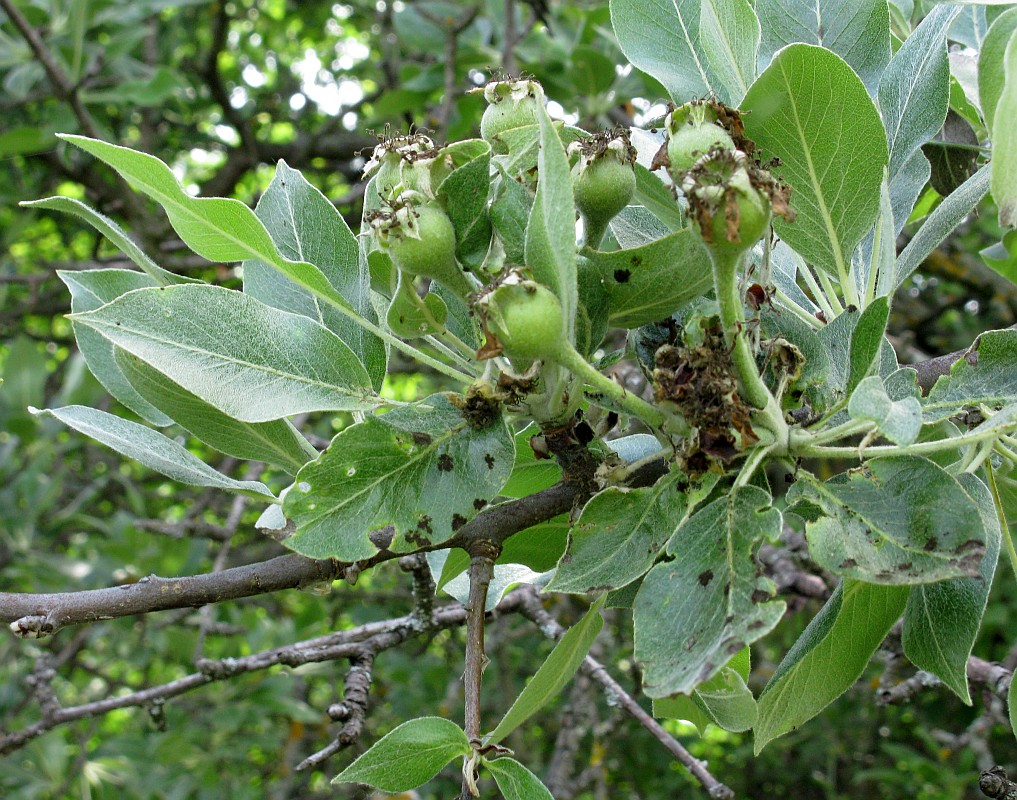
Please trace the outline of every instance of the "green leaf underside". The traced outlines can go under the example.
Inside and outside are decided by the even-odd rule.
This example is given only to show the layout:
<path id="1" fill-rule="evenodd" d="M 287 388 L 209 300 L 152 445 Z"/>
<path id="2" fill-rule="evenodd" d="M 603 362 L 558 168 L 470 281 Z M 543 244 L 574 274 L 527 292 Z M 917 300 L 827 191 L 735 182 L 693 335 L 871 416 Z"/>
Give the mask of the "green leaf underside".
<path id="1" fill-rule="evenodd" d="M 1003 60 L 1004 68 L 1004 82 L 995 109 L 991 134 L 993 155 L 990 184 L 991 193 L 997 205 L 1000 225 L 1011 228 L 1017 228 L 1017 127 L 1012 123 L 1017 116 L 1017 34 L 1012 34 L 1006 48 Z"/>
<path id="2" fill-rule="evenodd" d="M 889 170 L 892 181 L 921 146 L 933 138 L 943 125 L 949 104 L 949 80 L 950 70 L 946 40 L 947 32 L 959 9 L 944 5 L 933 9 L 893 56 L 879 83 L 878 99 L 886 127 L 889 149 Z"/>
<path id="3" fill-rule="evenodd" d="M 520 694 L 493 731 L 484 738 L 485 744 L 497 744 L 527 719 L 557 696 L 581 666 L 604 624 L 600 612 L 606 598 L 602 595 L 591 606 L 583 618 L 566 632 Z"/>
<path id="4" fill-rule="evenodd" d="M 239 200 L 223 198 L 195 198 L 187 194 L 170 169 L 157 158 L 131 149 L 76 135 L 60 135 L 66 140 L 107 163 L 135 188 L 159 203 L 165 210 L 174 229 L 195 253 L 211 261 L 224 262 L 258 259 L 280 271 L 296 283 L 335 305 L 348 308 L 349 304 L 335 289 L 321 271 L 310 263 L 288 261 L 277 249 L 268 232 L 252 210 Z"/>
<path id="5" fill-rule="evenodd" d="M 177 275 L 164 269 L 156 264 L 115 222 L 78 200 L 68 197 L 57 196 L 19 204 L 27 207 L 42 208 L 61 211 L 78 217 L 89 223 L 119 249 L 152 279 L 152 285 L 170 285 L 180 283 L 201 283 L 198 279 Z"/>
<path id="6" fill-rule="evenodd" d="M 71 318 L 96 330 L 116 345 L 141 358 L 175 382 L 229 416 L 248 422 L 262 422 L 309 411 L 371 409 L 379 403 L 364 367 L 341 339 L 309 318 L 280 311 L 242 293 L 215 286 L 188 285 L 132 291 L 97 310 Z"/>
<path id="7" fill-rule="evenodd" d="M 131 383 L 143 397 L 201 441 L 221 452 L 244 460 L 261 461 L 276 465 L 293 474 L 314 455 L 303 437 L 289 422 L 284 420 L 256 423 L 246 423 L 233 419 L 181 387 L 137 357 L 117 349 L 115 356 L 117 364 Z"/>
<path id="8" fill-rule="evenodd" d="M 882 380 L 879 376 L 871 376 L 862 380 L 850 397 L 848 411 L 853 419 L 873 421 L 884 436 L 899 445 L 905 446 L 912 443 L 917 439 L 922 423 L 922 412 L 921 405 L 917 397 L 911 395 L 895 401 L 889 396 Z"/>
<path id="9" fill-rule="evenodd" d="M 700 31 L 701 45 L 715 83 L 722 89 L 721 93 L 730 105 L 737 106 L 755 77 L 756 73 L 756 62 L 760 40 L 760 24 L 752 7 L 747 0 L 700 0 Z"/>
<path id="10" fill-rule="evenodd" d="M 678 474 L 674 473 L 650 487 L 635 489 L 609 488 L 595 495 L 586 505 L 570 533 L 568 549 L 548 587 L 549 591 L 582 593 L 623 587 L 643 574 L 650 568 L 664 546 L 693 508 L 706 497 L 716 483 L 716 476 L 707 476 L 708 480 L 694 491 L 688 492 L 678 485 Z"/>
<path id="11" fill-rule="evenodd" d="M 889 17 L 887 4 L 879 0 L 854 0 L 847 2 L 840 0 L 756 0 L 756 10 L 762 25 L 761 61 L 768 62 L 782 48 L 795 42 L 821 46 L 843 58 L 872 91 L 890 59 Z"/>
<path id="12" fill-rule="evenodd" d="M 939 378 L 922 402 L 924 422 L 929 423 L 948 418 L 968 406 L 986 405 L 992 407 L 1017 402 L 1017 329 L 984 332 L 978 339 L 973 349 L 977 356 L 962 357 L 952 366 L 949 374 Z"/>
<path id="13" fill-rule="evenodd" d="M 481 140 L 465 140 L 450 146 L 454 153 L 468 159 L 443 180 L 437 194 L 439 200 L 443 203 L 455 230 L 456 236 L 456 254 L 460 262 L 468 269 L 477 269 L 482 265 L 489 249 L 492 226 L 487 214 L 487 203 L 490 184 L 490 171 L 491 149 L 489 144 Z"/>
<path id="14" fill-rule="evenodd" d="M 292 550 L 313 558 L 338 558 L 347 562 L 368 557 L 377 550 L 366 535 L 373 530 L 392 523 L 396 532 L 389 549 L 399 552 L 446 541 L 498 493 L 511 471 L 514 459 L 513 437 L 501 418 L 485 429 L 473 430 L 445 395 L 431 395 L 417 407 L 401 408 L 380 416 L 370 417 L 338 433 L 325 453 L 301 469 L 285 502 L 286 517 L 294 521 L 298 531 L 283 543 Z"/>
<path id="15" fill-rule="evenodd" d="M 772 740 L 807 722 L 850 687 L 862 673 L 872 654 L 904 610 L 909 589 L 899 586 L 881 586 L 845 579 L 784 658 L 758 700 L 758 715 L 755 730 L 754 750 L 756 755 Z"/>
<path id="16" fill-rule="evenodd" d="M 235 480 L 216 471 L 178 444 L 164 435 L 145 426 L 99 410 L 82 406 L 69 406 L 58 409 L 34 410 L 33 413 L 54 417 L 73 429 L 90 437 L 125 456 L 178 482 L 190 485 L 217 488 L 240 493 L 260 499 L 273 498 L 271 491 L 260 482 Z"/>
<path id="17" fill-rule="evenodd" d="M 700 35 L 700 3 L 695 0 L 611 0 L 610 9 L 613 26 L 623 53 L 632 64 L 661 82 L 675 102 L 683 103 L 694 97 L 700 97 L 714 93 L 723 100 L 727 100 L 724 88 L 716 83 L 708 72 L 709 68 Z"/>
<path id="18" fill-rule="evenodd" d="M 331 783 L 363 783 L 385 792 L 393 793 L 409 791 L 429 781 L 447 764 L 455 758 L 468 755 L 470 751 L 469 741 L 462 729 L 447 719 L 436 717 L 425 717 L 408 721 L 400 725 L 378 741 L 335 778 Z"/>
<path id="19" fill-rule="evenodd" d="M 757 713 L 756 701 L 746 683 L 748 678 L 750 650 L 746 647 L 730 661 L 717 675 L 700 685 L 690 696 L 681 695 L 653 700 L 653 713 L 655 717 L 685 720 L 695 725 L 701 735 L 708 724 L 714 724 L 725 730 L 739 732 L 751 729 L 755 724 Z"/>
<path id="20" fill-rule="evenodd" d="M 362 316 L 372 321 L 376 319 L 370 303 L 370 279 L 366 264 L 360 264 L 359 242 L 333 204 L 299 172 L 280 160 L 272 181 L 259 200 L 254 214 L 264 225 L 281 255 L 292 262 L 314 264 L 338 293 Z M 386 358 L 383 342 L 281 271 L 260 259 L 249 259 L 243 263 L 244 292 L 272 307 L 309 317 L 334 333 L 348 345 L 366 367 L 375 389 L 380 389 L 385 374 Z"/>
<path id="21" fill-rule="evenodd" d="M 888 160 L 886 136 L 879 114 L 856 73 L 834 53 L 812 45 L 793 44 L 780 51 L 765 72 L 754 82 L 744 101 L 746 134 L 759 145 L 765 158 L 777 156 L 783 164 L 773 171 L 792 187 L 791 204 L 798 214 L 792 224 L 778 218 L 773 224 L 778 235 L 808 260 L 834 276 L 847 275 L 852 251 L 871 227 L 878 213 L 881 180 Z"/>
<path id="22" fill-rule="evenodd" d="M 987 129 L 992 130 L 997 104 L 1002 93 L 1006 75 L 1005 70 L 1005 55 L 1007 46 L 1012 36 L 1017 30 L 1017 8 L 1010 8 L 994 20 L 982 42 L 978 59 L 978 78 L 977 82 L 982 111 Z"/>
<path id="23" fill-rule="evenodd" d="M 72 321 L 72 327 L 78 347 L 90 371 L 113 397 L 151 424 L 164 427 L 173 421 L 142 396 L 130 382 L 116 362 L 114 345 L 98 332 L 87 326 Z M 95 310 L 125 293 L 137 289 L 153 287 L 157 284 L 148 274 L 127 270 L 103 269 L 82 271 L 57 271 L 58 276 L 70 290 L 72 313 L 82 313 Z"/>
<path id="24" fill-rule="evenodd" d="M 551 793 L 538 778 L 523 765 L 511 758 L 501 758 L 493 761 L 486 762 L 487 769 L 491 772 L 499 789 L 506 800 L 553 800 Z"/>
<path id="25" fill-rule="evenodd" d="M 712 287 L 712 273 L 708 254 L 699 237 L 688 228 L 638 247 L 610 252 L 584 251 L 598 271 L 609 298 L 610 324 L 617 327 L 632 328 L 662 319 L 680 309 Z"/>
<path id="26" fill-rule="evenodd" d="M 822 483 L 808 477 L 809 486 L 802 489 L 827 515 L 807 524 L 807 532 L 811 555 L 820 565 L 838 574 L 878 584 L 919 584 L 976 574 L 985 552 L 986 534 L 978 507 L 954 477 L 930 460 L 914 456 L 893 456 L 867 460 L 864 472 L 841 475 Z"/>
<path id="27" fill-rule="evenodd" d="M 536 193 L 527 225 L 525 244 L 526 263 L 537 281 L 551 289 L 562 303 L 564 329 L 562 335 L 565 341 L 572 342 L 577 304 L 577 288 L 575 207 L 568 159 L 561 141 L 545 109 L 541 106 L 538 113 L 540 146 L 537 161 L 539 179 Z"/>
<path id="28" fill-rule="evenodd" d="M 643 580 L 634 604 L 635 656 L 644 666 L 644 693 L 653 698 L 688 692 L 717 673 L 737 652 L 772 630 L 783 614 L 785 603 L 771 599 L 776 591 L 771 581 L 759 575 L 753 554 L 755 543 L 762 537 L 775 538 L 781 530 L 781 513 L 770 506 L 771 496 L 755 486 L 742 487 L 700 509 L 679 527 L 666 548 L 674 559 L 654 566 Z"/>
<path id="29" fill-rule="evenodd" d="M 1001 542 L 1001 529 L 990 490 L 974 475 L 962 473 L 956 478 L 978 507 L 986 533 L 986 550 L 977 576 L 912 587 L 905 610 L 902 640 L 905 654 L 916 666 L 937 676 L 966 703 L 970 705 L 966 666 L 979 630 L 996 566 Z"/>

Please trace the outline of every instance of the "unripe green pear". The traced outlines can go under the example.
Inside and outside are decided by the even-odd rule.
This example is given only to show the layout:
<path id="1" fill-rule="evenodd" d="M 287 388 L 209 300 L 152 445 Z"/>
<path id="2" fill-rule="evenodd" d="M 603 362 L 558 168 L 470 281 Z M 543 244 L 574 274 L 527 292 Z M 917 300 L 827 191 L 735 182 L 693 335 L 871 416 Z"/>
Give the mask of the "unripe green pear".
<path id="1" fill-rule="evenodd" d="M 494 81 L 485 86 L 483 92 L 489 104 L 483 114 L 480 125 L 481 137 L 491 145 L 495 153 L 507 153 L 507 148 L 500 138 L 500 134 L 511 129 L 538 124 L 538 112 L 544 98 L 543 91 L 539 83 L 527 80 L 516 81 Z"/>

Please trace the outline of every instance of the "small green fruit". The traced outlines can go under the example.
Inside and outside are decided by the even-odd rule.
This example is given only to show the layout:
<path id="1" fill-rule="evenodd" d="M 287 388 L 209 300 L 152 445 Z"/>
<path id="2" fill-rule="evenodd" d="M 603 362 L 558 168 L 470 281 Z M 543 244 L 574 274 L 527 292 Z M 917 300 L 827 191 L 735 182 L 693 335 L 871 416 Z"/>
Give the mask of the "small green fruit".
<path id="1" fill-rule="evenodd" d="M 679 177 L 687 171 L 705 154 L 718 148 L 729 150 L 736 149 L 733 140 L 729 132 L 719 124 L 717 112 L 706 102 L 692 102 L 670 112 L 664 121 L 668 136 L 667 152 L 672 176 Z"/>
<path id="2" fill-rule="evenodd" d="M 538 124 L 538 112 L 543 100 L 543 91 L 539 83 L 527 80 L 494 82 L 487 84 L 483 91 L 489 104 L 482 117 L 480 127 L 481 137 L 491 145 L 495 153 L 507 153 L 507 148 L 500 138 L 500 134 L 511 129 Z"/>
<path id="3" fill-rule="evenodd" d="M 742 253 L 758 241 L 766 232 L 771 219 L 770 191 L 772 184 L 767 174 L 754 178 L 745 155 L 739 151 L 723 151 L 711 154 L 708 158 L 701 160 L 686 174 L 681 188 L 688 199 L 693 222 L 708 247 L 717 252 L 734 255 Z"/>
<path id="4" fill-rule="evenodd" d="M 563 314 L 560 301 L 549 289 L 535 282 L 518 278 L 518 273 L 514 273 L 498 288 L 485 298 L 485 312 L 488 329 L 498 340 L 506 356 L 513 358 L 534 360 L 539 359 L 554 361 L 567 345 L 563 338 Z"/>
<path id="5" fill-rule="evenodd" d="M 609 133 L 586 140 L 574 142 L 569 147 L 570 152 L 580 152 L 580 159 L 572 171 L 574 198 L 587 230 L 602 232 L 608 223 L 629 204 L 635 192 L 636 180 L 634 169 L 635 152 L 625 135 Z M 588 243 L 595 248 L 599 244 L 588 239 Z"/>
<path id="6" fill-rule="evenodd" d="M 388 253 L 396 267 L 405 274 L 430 278 L 437 281 L 463 298 L 474 288 L 455 258 L 456 238 L 454 228 L 447 214 L 437 205 L 425 202 L 417 193 L 408 192 L 401 194 L 395 212 L 378 212 L 371 220 L 379 246 Z"/>

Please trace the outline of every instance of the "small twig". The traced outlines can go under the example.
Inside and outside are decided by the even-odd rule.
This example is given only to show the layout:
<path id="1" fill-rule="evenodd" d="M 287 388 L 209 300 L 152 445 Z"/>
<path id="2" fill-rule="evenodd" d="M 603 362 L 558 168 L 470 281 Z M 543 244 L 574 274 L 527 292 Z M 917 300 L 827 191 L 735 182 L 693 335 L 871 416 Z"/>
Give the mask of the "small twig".
<path id="1" fill-rule="evenodd" d="M 464 672 L 465 720 L 465 732 L 470 741 L 479 741 L 481 736 L 481 689 L 483 673 L 488 663 L 485 650 L 484 627 L 488 589 L 494 572 L 494 564 L 501 550 L 500 545 L 492 540 L 476 540 L 470 550 L 471 560 L 469 568 L 470 590 L 467 606 L 465 667 Z M 472 761 L 464 767 L 464 773 L 461 800 L 470 800 L 478 795 L 476 788 L 476 777 Z"/>
<path id="2" fill-rule="evenodd" d="M 424 554 L 416 554 L 400 558 L 399 563 L 400 568 L 410 573 L 413 579 L 412 590 L 414 601 L 414 614 L 422 626 L 426 629 L 433 627 L 433 611 L 435 595 L 435 584 L 431 574 L 430 567 Z"/>
<path id="3" fill-rule="evenodd" d="M 319 765 L 335 754 L 349 746 L 359 737 L 366 722 L 373 669 L 374 653 L 366 649 L 363 654 L 351 660 L 351 667 L 346 676 L 344 683 L 344 700 L 329 707 L 328 714 L 332 720 L 344 723 L 334 740 L 327 746 L 303 760 L 295 769 L 299 771 Z"/>
<path id="4" fill-rule="evenodd" d="M 52 54 L 37 32 L 11 0 L 0 0 L 0 6 L 21 34 L 43 67 L 50 81 L 59 94 L 71 107 L 83 130 L 89 137 L 97 139 L 103 138 L 94 120 L 81 101 L 77 89 L 57 63 Z"/>
<path id="5" fill-rule="evenodd" d="M 983 795 L 1000 800 L 1017 800 L 1017 783 L 1009 780 L 1006 772 L 1001 766 L 996 766 L 981 773 L 979 780 L 979 788 Z"/>
<path id="6" fill-rule="evenodd" d="M 518 39 L 515 16 L 516 12 L 516 0 L 505 0 L 504 4 L 505 24 L 505 31 L 502 52 L 502 68 L 507 75 L 514 75 L 516 70 L 515 49 Z"/>
<path id="7" fill-rule="evenodd" d="M 970 682 L 984 687 L 987 691 L 1003 700 L 1007 698 L 1013 673 L 1004 667 L 971 655 L 966 666 L 967 677 Z M 880 688 L 877 694 L 877 704 L 882 705 L 902 705 L 912 700 L 924 691 L 941 685 L 940 679 L 929 673 L 921 670 L 905 680 L 892 686 Z"/>
<path id="8" fill-rule="evenodd" d="M 707 791 L 711 797 L 717 800 L 732 800 L 735 796 L 732 790 L 712 776 L 704 764 L 693 756 L 649 714 L 615 681 L 601 664 L 587 655 L 582 668 L 593 680 L 600 684 L 608 695 L 647 730 L 682 764 L 686 767 Z M 542 606 L 536 588 L 526 587 L 520 591 L 525 593 L 521 612 L 536 623 L 549 638 L 559 639 L 566 631 Z"/>

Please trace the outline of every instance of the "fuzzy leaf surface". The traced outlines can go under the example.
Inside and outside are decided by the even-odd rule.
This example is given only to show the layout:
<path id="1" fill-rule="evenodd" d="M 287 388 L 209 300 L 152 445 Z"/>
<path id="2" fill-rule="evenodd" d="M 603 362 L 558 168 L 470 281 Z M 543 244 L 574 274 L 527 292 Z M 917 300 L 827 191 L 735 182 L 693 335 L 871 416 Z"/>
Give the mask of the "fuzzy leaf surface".
<path id="1" fill-rule="evenodd" d="M 387 793 L 406 792 L 427 782 L 452 760 L 470 753 L 470 744 L 463 730 L 447 719 L 436 717 L 423 717 L 403 723 L 378 741 L 337 776 L 331 783 L 363 783 Z"/>
<path id="2" fill-rule="evenodd" d="M 93 328 L 117 346 L 141 358 L 175 382 L 229 416 L 246 422 L 262 422 L 304 412 L 323 410 L 365 410 L 378 405 L 367 372 L 350 348 L 330 331 L 305 316 L 279 311 L 243 293 L 209 285 L 185 285 L 132 291 L 94 311 L 75 315 L 71 319 Z"/>
<path id="3" fill-rule="evenodd" d="M 500 758 L 486 763 L 487 769 L 491 772 L 499 789 L 506 800 L 553 800 L 551 793 L 535 774 L 529 771 L 525 766 L 511 758 Z"/>
<path id="4" fill-rule="evenodd" d="M 877 376 L 871 376 L 862 380 L 850 397 L 848 411 L 853 419 L 874 421 L 883 435 L 898 445 L 909 445 L 917 439 L 922 423 L 922 413 L 920 401 L 912 395 L 895 401 L 890 398 L 881 378 Z"/>
<path id="5" fill-rule="evenodd" d="M 270 490 L 258 481 L 238 481 L 220 473 L 203 462 L 180 445 L 162 434 L 145 426 L 99 410 L 83 406 L 67 406 L 60 409 L 32 410 L 32 413 L 56 418 L 68 426 L 104 444 L 117 452 L 181 483 L 222 489 L 243 494 L 263 500 L 274 497 Z"/>
<path id="6" fill-rule="evenodd" d="M 288 420 L 252 423 L 235 420 L 180 386 L 136 356 L 118 349 L 116 353 L 116 363 L 130 382 L 145 399 L 198 439 L 221 452 L 244 460 L 262 461 L 279 466 L 291 474 L 295 474 L 305 462 L 315 457 L 315 452 Z"/>
<path id="7" fill-rule="evenodd" d="M 992 407 L 1017 402 L 1017 330 L 1000 330 L 983 333 L 978 339 L 971 354 L 961 358 L 952 366 L 949 374 L 939 378 L 922 402 L 924 421 L 929 423 L 948 418 L 967 406 L 986 405 Z"/>
<path id="8" fill-rule="evenodd" d="M 783 614 L 785 602 L 772 600 L 775 590 L 771 581 L 760 575 L 754 557 L 754 544 L 763 537 L 774 538 L 781 532 L 781 513 L 770 505 L 772 498 L 758 487 L 748 486 L 737 489 L 699 510 L 677 529 L 665 551 L 675 559 L 657 564 L 645 575 L 634 604 L 635 656 L 644 666 L 644 693 L 653 698 L 688 692 L 717 673 L 741 649 L 772 630 Z"/>
<path id="9" fill-rule="evenodd" d="M 498 417 L 488 428 L 474 429 L 444 394 L 427 397 L 418 407 L 399 408 L 381 416 L 372 416 L 341 431 L 318 459 L 304 466 L 296 477 L 294 490 L 287 495 L 284 510 L 287 517 L 295 522 L 298 531 L 283 543 L 292 550 L 312 558 L 336 558 L 349 562 L 368 557 L 377 550 L 366 534 L 391 523 L 396 529 L 390 549 L 397 552 L 446 541 L 500 491 L 512 470 L 514 459 L 514 440 L 504 420 Z"/>
<path id="10" fill-rule="evenodd" d="M 151 424 L 162 427 L 171 424 L 172 419 L 145 399 L 130 382 L 115 359 L 116 347 L 98 331 L 72 320 L 72 327 L 79 350 L 92 373 L 113 397 Z M 70 290 L 72 314 L 83 313 L 95 310 L 129 291 L 157 286 L 151 275 L 130 270 L 104 269 L 90 270 L 57 271 L 58 276 Z"/>
<path id="11" fill-rule="evenodd" d="M 867 460 L 864 472 L 845 473 L 823 483 L 805 475 L 801 491 L 824 510 L 826 515 L 809 523 L 806 530 L 812 557 L 823 567 L 835 573 L 872 583 L 892 585 L 920 584 L 977 574 L 986 549 L 986 533 L 978 506 L 953 476 L 931 461 L 917 456 L 890 456 Z"/>
<path id="12" fill-rule="evenodd" d="M 841 57 L 862 79 L 872 94 L 890 58 L 889 12 L 886 3 L 879 0 L 853 0 L 847 3 L 840 0 L 756 0 L 756 10 L 762 26 L 762 41 L 760 49 L 760 69 L 764 68 L 782 47 L 796 43 L 803 43 L 821 46 Z"/>
<path id="13" fill-rule="evenodd" d="M 823 48 L 805 44 L 793 44 L 780 51 L 750 89 L 742 105 L 748 113 L 744 119 L 746 134 L 762 148 L 764 158 L 778 157 L 782 163 L 774 172 L 792 187 L 791 204 L 798 214 L 792 224 L 778 218 L 773 224 L 777 233 L 806 259 L 834 276 L 847 275 L 852 252 L 871 227 L 878 214 L 881 182 L 888 159 L 886 136 L 879 114 L 857 75 L 839 56 Z"/>
<path id="14" fill-rule="evenodd" d="M 376 317 L 370 302 L 370 277 L 367 265 L 360 262 L 358 241 L 332 203 L 297 170 L 280 161 L 271 182 L 258 202 L 255 213 L 267 230 L 280 254 L 291 262 L 312 264 L 319 269 L 337 293 L 362 316 L 374 321 Z M 260 259 L 250 259 L 244 262 L 244 292 L 272 307 L 311 318 L 343 340 L 365 365 L 375 388 L 379 390 L 385 374 L 386 358 L 383 342 L 280 270 Z"/>
<path id="15" fill-rule="evenodd" d="M 967 704 L 971 704 L 966 670 L 966 666 L 981 624 L 999 555 L 1001 536 L 1000 525 L 991 493 L 984 483 L 974 475 L 962 473 L 956 479 L 970 495 L 980 511 L 986 533 L 986 548 L 976 576 L 912 587 L 905 610 L 902 639 L 905 654 L 912 663 L 938 677 Z"/>

